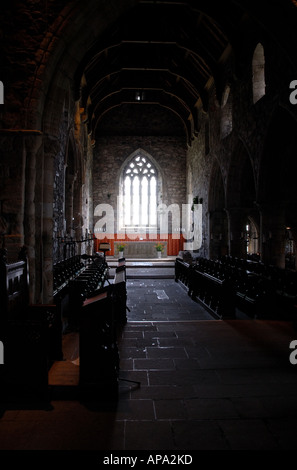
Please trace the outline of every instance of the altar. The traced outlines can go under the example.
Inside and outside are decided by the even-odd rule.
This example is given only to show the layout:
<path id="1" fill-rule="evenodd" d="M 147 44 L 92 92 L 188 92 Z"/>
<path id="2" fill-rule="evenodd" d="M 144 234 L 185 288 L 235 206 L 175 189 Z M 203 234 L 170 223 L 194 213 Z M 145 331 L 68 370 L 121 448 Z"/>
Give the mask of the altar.
<path id="1" fill-rule="evenodd" d="M 114 255 L 116 258 L 119 254 L 118 245 L 123 244 L 125 245 L 124 250 L 124 258 L 157 258 L 157 252 L 156 247 L 157 241 L 150 241 L 146 240 L 140 241 L 136 241 L 123 241 L 125 242 L 115 241 L 114 244 Z M 167 241 L 163 241 L 161 242 L 164 247 L 161 257 L 167 257 Z"/>

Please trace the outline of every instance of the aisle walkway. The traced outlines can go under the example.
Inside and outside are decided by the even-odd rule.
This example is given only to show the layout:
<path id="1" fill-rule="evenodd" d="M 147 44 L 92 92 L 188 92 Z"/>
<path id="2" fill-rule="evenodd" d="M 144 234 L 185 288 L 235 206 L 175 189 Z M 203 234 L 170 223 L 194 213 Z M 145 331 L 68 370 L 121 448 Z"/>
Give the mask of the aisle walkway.
<path id="1" fill-rule="evenodd" d="M 130 456 L 136 450 L 161 451 L 190 454 L 199 450 L 295 450 L 297 431 L 297 366 L 290 363 L 290 341 L 297 339 L 297 333 L 291 323 L 244 320 L 223 321 L 213 319 L 196 304 L 191 302 L 183 288 L 171 279 L 129 279 L 127 284 L 129 313 L 128 320 L 119 337 L 120 371 L 118 400 L 98 397 L 82 400 L 75 393 L 53 394 L 50 403 L 19 404 L 3 405 L 0 409 L 0 450 L 70 450 L 103 451 L 103 455 L 109 456 L 112 451 L 126 452 Z M 68 356 L 74 369 L 79 367 L 76 356 Z"/>
<path id="2" fill-rule="evenodd" d="M 111 451 L 126 451 L 133 455 L 133 451 L 140 450 L 190 453 L 199 450 L 295 450 L 297 430 L 297 368 L 289 362 L 289 344 L 297 335 L 289 323 L 235 320 L 227 322 L 220 321 L 168 322 L 130 322 L 123 329 L 119 343 L 120 359 L 120 376 L 118 401 L 100 398 L 81 401 L 76 395 L 53 396 L 49 404 L 34 403 L 30 405 L 22 403 L 2 406 L 0 424 L 0 450 L 71 450 L 103 451 L 104 455 L 110 455 Z M 139 386 L 124 379 L 141 382 Z"/>
<path id="3" fill-rule="evenodd" d="M 119 403 L 117 419 L 124 419 L 124 449 L 214 450 L 277 450 L 296 449 L 297 423 L 297 368 L 289 363 L 289 343 L 297 334 L 288 323 L 235 320 L 231 321 L 162 322 L 128 323 L 124 330 L 120 344 L 122 377 L 142 381 L 139 389 L 129 389 L 128 384 L 121 383 L 122 397 Z"/>
<path id="4" fill-rule="evenodd" d="M 191 299 L 187 294 L 186 290 L 172 279 L 127 279 L 127 296 L 128 300 L 127 304 L 130 310 L 127 315 L 129 321 L 187 321 L 210 320 L 214 319 L 201 305 Z"/>

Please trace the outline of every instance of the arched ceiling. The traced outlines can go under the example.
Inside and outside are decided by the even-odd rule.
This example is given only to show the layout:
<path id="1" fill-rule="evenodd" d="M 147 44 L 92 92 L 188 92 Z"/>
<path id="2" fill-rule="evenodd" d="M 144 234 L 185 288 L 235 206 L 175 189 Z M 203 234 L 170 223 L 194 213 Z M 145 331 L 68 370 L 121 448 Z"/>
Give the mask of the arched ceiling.
<path id="1" fill-rule="evenodd" d="M 97 39 L 86 53 L 77 70 L 75 81 L 75 98 L 80 100 L 88 126 L 94 137 L 99 133 L 107 118 L 116 110 L 134 106 L 151 106 L 173 113 L 178 120 L 188 142 L 199 131 L 198 108 L 208 109 L 208 91 L 215 83 L 218 99 L 224 85 L 224 65 L 227 59 L 232 57 L 238 46 L 238 41 L 244 41 L 241 30 L 249 14 L 247 5 L 254 2 L 234 1 L 223 2 L 207 1 L 166 1 L 140 0 L 136 6 L 127 10 L 106 32 Z M 263 16 L 264 10 L 258 5 L 259 17 Z"/>

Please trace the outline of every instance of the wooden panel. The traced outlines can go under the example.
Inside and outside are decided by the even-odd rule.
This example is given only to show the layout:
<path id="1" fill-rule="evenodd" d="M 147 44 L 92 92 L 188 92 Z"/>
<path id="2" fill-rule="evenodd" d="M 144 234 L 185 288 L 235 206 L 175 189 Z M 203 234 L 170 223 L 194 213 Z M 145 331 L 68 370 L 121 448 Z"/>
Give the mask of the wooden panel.
<path id="1" fill-rule="evenodd" d="M 48 375 L 48 380 L 49 386 L 78 386 L 79 382 L 79 362 L 72 361 L 66 360 L 68 361 L 56 361 L 51 368 Z"/>

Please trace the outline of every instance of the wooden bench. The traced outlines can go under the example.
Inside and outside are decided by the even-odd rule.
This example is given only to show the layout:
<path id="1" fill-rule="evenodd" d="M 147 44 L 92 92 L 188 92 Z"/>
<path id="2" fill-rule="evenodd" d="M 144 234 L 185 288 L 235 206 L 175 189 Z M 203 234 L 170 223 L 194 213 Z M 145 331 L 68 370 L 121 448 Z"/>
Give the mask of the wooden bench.
<path id="1" fill-rule="evenodd" d="M 125 258 L 120 258 L 118 262 L 113 283 L 103 286 L 88 294 L 82 303 L 79 315 L 79 343 L 80 365 L 79 382 L 80 392 L 89 396 L 95 393 L 99 396 L 117 393 L 117 387 L 120 365 L 120 361 L 117 342 L 120 329 L 127 322 L 126 311 L 127 296 L 126 287 L 126 273 Z"/>
<path id="2" fill-rule="evenodd" d="M 94 394 L 98 396 L 117 393 L 117 386 L 119 370 L 119 358 L 117 342 L 117 331 L 115 305 L 113 298 L 113 285 L 108 285 L 96 291 L 89 297 L 83 301 L 79 318 L 79 388 L 82 395 L 87 394 L 88 397 Z"/>
<path id="3" fill-rule="evenodd" d="M 210 274 L 201 271 L 197 268 L 193 267 L 190 271 L 189 290 L 189 294 L 194 299 L 201 303 L 211 314 L 222 319 L 235 318 L 235 295 L 232 283 L 227 279 L 221 279 Z"/>
<path id="4" fill-rule="evenodd" d="M 234 258 L 228 256 L 218 260 L 212 260 L 204 258 L 196 258 L 195 262 L 189 263 L 179 258 L 176 259 L 175 268 L 175 280 L 186 286 L 189 295 L 202 303 L 213 313 L 217 313 L 218 298 L 221 304 L 226 306 L 221 309 L 220 317 L 226 317 L 225 312 L 230 311 L 232 318 L 235 304 L 235 308 L 253 318 L 288 320 L 297 321 L 297 272 L 273 266 L 267 266 L 257 261 Z"/>
<path id="5" fill-rule="evenodd" d="M 177 258 L 175 262 L 175 282 L 181 281 L 179 282 L 183 283 L 187 288 L 189 286 L 190 278 L 190 274 L 191 268 L 190 264 L 189 264 L 178 258 Z"/>
<path id="6" fill-rule="evenodd" d="M 55 393 L 63 388 L 68 395 L 75 388 L 81 398 L 88 397 L 114 396 L 117 392 L 119 368 L 119 358 L 117 342 L 121 327 L 127 321 L 126 314 L 127 295 L 126 290 L 126 273 L 125 258 L 119 260 L 114 279 L 112 283 L 104 284 L 108 268 L 103 257 L 101 260 L 103 271 L 100 267 L 100 261 L 95 258 L 96 264 L 92 263 L 74 279 L 69 282 L 71 305 L 75 309 L 77 333 L 79 337 L 79 366 L 73 372 L 73 364 L 69 360 L 66 365 L 56 361 L 52 369 L 53 373 L 50 377 L 51 390 Z M 62 373 L 58 371 L 64 372 L 63 384 L 59 384 L 56 378 L 56 373 Z M 100 273 L 105 275 L 101 278 L 98 274 L 98 268 Z"/>
<path id="7" fill-rule="evenodd" d="M 0 393 L 3 401 L 15 401 L 48 400 L 48 371 L 52 362 L 62 357 L 62 346 L 61 321 L 56 305 L 33 305 L 29 303 L 29 285 L 28 268 L 25 250 L 21 250 L 18 261 L 7 263 L 6 251 L 2 249 L 0 262 L 1 302 L 0 325 L 0 333 L 4 351 L 4 364 L 0 366 Z"/>
<path id="8" fill-rule="evenodd" d="M 78 312 L 80 308 L 81 298 L 85 298 L 92 292 L 99 288 L 103 287 L 108 276 L 108 267 L 105 260 L 102 256 L 80 255 L 76 255 L 57 263 L 54 267 L 54 302 L 61 311 L 62 323 L 62 329 L 64 333 L 69 329 L 77 327 L 78 317 Z"/>
<path id="9" fill-rule="evenodd" d="M 203 267 L 198 265 L 191 265 L 178 258 L 175 264 L 175 278 L 176 282 L 180 281 L 188 288 L 188 294 L 192 299 L 197 301 L 201 304 L 212 314 L 216 317 L 223 318 L 235 318 L 235 296 L 232 284 L 228 279 L 221 279 L 207 272 L 207 265 L 209 268 L 209 263 L 205 263 L 205 271 L 203 271 Z"/>
<path id="10" fill-rule="evenodd" d="M 115 290 L 113 292 L 115 305 L 116 319 L 119 326 L 122 327 L 127 321 L 127 314 L 126 316 L 127 308 L 127 300 L 126 277 L 126 269 L 125 258 L 120 258 L 118 261 L 118 266 L 116 267 L 114 281 L 113 285 Z"/>
<path id="11" fill-rule="evenodd" d="M 80 339 L 80 356 L 78 389 L 82 391 L 92 388 L 96 390 L 116 386 L 119 364 L 117 345 L 117 336 L 120 326 L 126 322 L 126 272 L 125 261 L 120 259 L 113 284 L 104 285 L 107 279 L 108 267 L 104 259 L 89 257 L 83 267 L 79 259 L 67 260 L 64 266 L 59 265 L 59 274 L 56 285 L 56 303 L 52 305 L 36 304 L 32 305 L 29 301 L 29 282 L 27 261 L 24 250 L 21 251 L 20 259 L 12 263 L 7 263 L 6 251 L 2 250 L 0 257 L 0 299 L 1 303 L 0 322 L 0 339 L 4 354 L 4 363 L 0 365 L 0 395 L 3 402 L 49 401 L 53 388 L 49 384 L 49 375 L 53 365 L 66 363 L 63 359 L 63 323 L 61 313 L 61 300 L 72 283 L 77 295 L 72 298 L 78 315 L 78 332 Z"/>

